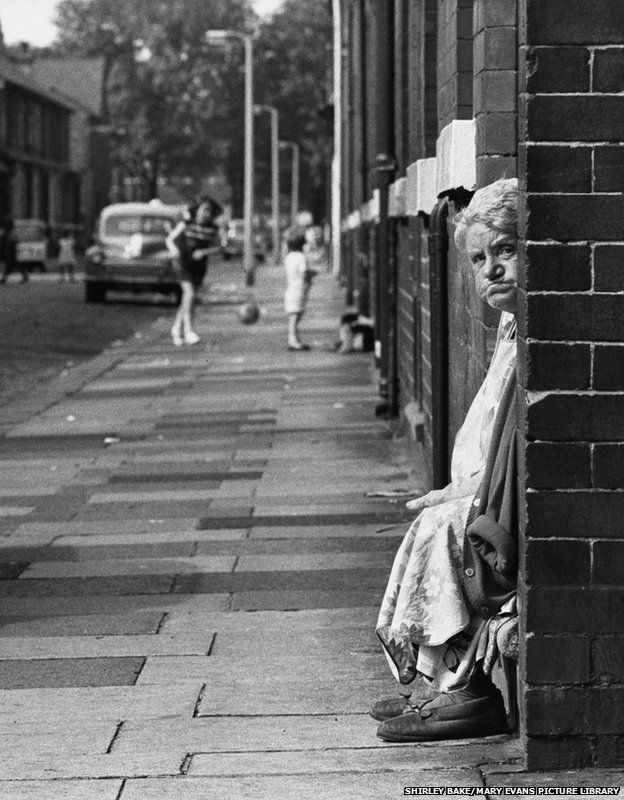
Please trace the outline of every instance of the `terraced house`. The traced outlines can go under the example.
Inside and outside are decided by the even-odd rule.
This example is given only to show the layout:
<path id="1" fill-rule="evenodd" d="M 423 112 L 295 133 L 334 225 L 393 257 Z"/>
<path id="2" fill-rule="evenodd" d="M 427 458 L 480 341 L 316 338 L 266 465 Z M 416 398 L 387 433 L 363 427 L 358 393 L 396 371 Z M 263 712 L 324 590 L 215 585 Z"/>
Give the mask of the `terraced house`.
<path id="1" fill-rule="evenodd" d="M 54 91 L 45 88 L 27 75 L 19 65 L 0 55 L 0 215 L 18 218 L 39 219 L 52 224 L 77 223 L 80 212 L 80 175 L 72 163 L 71 130 L 74 102 Z"/>
<path id="2" fill-rule="evenodd" d="M 467 203 L 474 190 L 499 178 L 518 176 L 522 193 L 520 221 L 519 420 L 522 472 L 520 479 L 523 542 L 521 550 L 520 726 L 530 770 L 620 765 L 624 762 L 623 625 L 624 402 L 624 5 L 606 0 L 345 0 L 335 4 L 342 53 L 339 92 L 342 246 L 340 267 L 349 301 L 375 321 L 381 413 L 402 418 L 431 469 L 430 484 L 441 488 L 448 480 L 451 444 L 485 371 L 492 349 L 498 313 L 466 292 L 468 269 L 453 247 L 454 214 Z"/>

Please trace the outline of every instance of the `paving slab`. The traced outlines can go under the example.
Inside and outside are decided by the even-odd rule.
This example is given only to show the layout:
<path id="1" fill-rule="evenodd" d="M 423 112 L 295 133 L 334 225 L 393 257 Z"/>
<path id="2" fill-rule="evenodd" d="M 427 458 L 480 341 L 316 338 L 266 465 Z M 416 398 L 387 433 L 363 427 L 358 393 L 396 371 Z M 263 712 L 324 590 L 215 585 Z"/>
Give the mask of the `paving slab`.
<path id="1" fill-rule="evenodd" d="M 24 503 L 28 503 L 30 498 L 34 498 L 49 495 L 54 495 L 58 490 L 58 485 L 48 486 L 38 485 L 26 486 L 23 481 L 19 486 L 12 487 L 5 484 L 0 490 L 0 503 L 4 504 L 11 500 L 18 502 L 22 499 Z M 30 492 L 25 490 L 30 488 Z"/>
<path id="2" fill-rule="evenodd" d="M 354 554 L 360 552 L 383 554 L 390 553 L 393 557 L 402 539 L 402 536 L 386 537 L 345 537 L 338 536 L 331 538 L 307 538 L 303 537 L 291 538 L 249 538 L 221 541 L 197 540 L 196 555 L 227 553 L 234 552 L 241 555 L 245 554 L 251 558 L 257 555 L 300 554 Z M 240 561 L 236 568 L 240 568 Z"/>
<path id="3" fill-rule="evenodd" d="M 278 591 L 267 590 L 249 591 L 238 591 L 230 598 L 229 609 L 242 611 L 318 609 L 359 607 L 369 603 L 378 609 L 383 597 L 383 590 L 362 589 L 352 590 L 289 589 Z"/>
<path id="4" fill-rule="evenodd" d="M 44 549 L 34 549 L 21 551 L 15 547 L 13 551 L 21 560 L 44 562 L 55 561 L 59 562 L 110 561 L 117 561 L 122 559 L 169 558 L 187 558 L 197 554 L 197 545 L 192 536 L 186 536 L 178 541 L 150 541 L 150 535 L 146 534 L 142 542 L 135 544 L 107 544 L 103 545 L 93 544 L 89 537 L 83 537 L 78 545 L 66 544 L 58 540 L 49 547 Z M 0 558 L 4 557 L 5 550 L 0 546 Z M 212 555 L 207 553 L 199 555 Z"/>
<path id="5" fill-rule="evenodd" d="M 290 523 L 283 526 L 267 526 L 254 524 L 249 533 L 251 539 L 280 539 L 291 540 L 301 538 L 317 539 L 322 540 L 334 537 L 343 538 L 348 537 L 358 541 L 373 536 L 378 539 L 386 536 L 394 539 L 398 534 L 402 536 L 406 529 L 405 523 L 390 524 L 382 522 L 375 522 L 363 525 L 346 523 L 335 525 L 320 524 L 316 525 L 309 524 L 299 525 L 294 524 Z"/>
<path id="6" fill-rule="evenodd" d="M 247 654 L 241 653 L 235 658 L 210 651 L 210 655 L 198 656 L 156 656 L 147 658 L 138 680 L 138 684 L 176 683 L 181 680 L 204 681 L 206 685 L 204 696 L 206 702 L 199 705 L 197 711 L 198 715 L 257 713 L 244 709 L 248 703 L 231 697 L 233 687 L 245 697 L 252 697 L 261 662 L 271 660 L 271 674 L 264 678 L 258 694 L 267 693 L 269 684 L 280 697 L 281 706 L 266 712 L 272 715 L 284 713 L 289 691 L 294 702 L 305 702 L 306 692 L 316 691 L 310 685 L 317 681 L 340 683 L 341 688 L 329 691 L 343 691 L 351 697 L 356 686 L 360 686 L 365 705 L 360 709 L 346 709 L 344 713 L 367 711 L 373 699 L 385 696 L 384 692 L 397 693 L 396 684 L 390 679 L 377 650 L 373 653 L 355 650 L 347 661 L 342 654 L 321 651 L 315 652 L 314 659 L 302 659 L 293 652 L 281 651 L 272 657 L 265 651 L 251 647 Z M 215 711 L 215 703 L 222 707 L 225 698 L 234 704 L 231 710 Z M 288 713 L 331 713 L 331 711 L 316 711 L 304 708 L 300 711 L 289 710 Z M 365 684 L 368 679 L 375 685 L 371 690 Z"/>
<path id="7" fill-rule="evenodd" d="M 86 536 L 91 534 L 155 532 L 169 532 L 173 530 L 194 530 L 197 526 L 197 519 L 187 516 L 176 518 L 176 524 L 172 526 L 171 519 L 155 516 L 142 518 L 126 520 L 100 520 L 93 522 L 86 521 L 47 522 L 43 521 L 23 523 L 16 531 L 16 536 L 33 535 L 49 535 L 53 537 L 67 535 L 77 535 Z"/>
<path id="8" fill-rule="evenodd" d="M 0 517 L 14 517 L 27 516 L 35 511 L 35 506 L 29 506 L 7 505 L 0 505 Z"/>
<path id="9" fill-rule="evenodd" d="M 271 680 L 265 677 L 259 682 L 251 664 L 248 669 L 249 679 L 236 681 L 236 692 L 232 691 L 232 685 L 208 676 L 205 690 L 198 706 L 197 714 L 201 717 L 230 715 L 255 716 L 286 714 L 312 715 L 359 714 L 367 713 L 373 702 L 387 696 L 388 683 L 385 677 L 376 680 L 372 678 L 362 679 L 342 677 L 338 674 L 327 677 L 322 675 Z M 227 667 L 222 661 L 222 670 Z"/>
<path id="10" fill-rule="evenodd" d="M 231 573 L 236 562 L 235 556 L 209 556 L 203 555 L 198 557 L 156 558 L 125 558 L 105 560 L 40 562 L 32 564 L 21 572 L 19 580 L 51 578 L 58 579 L 81 577 L 140 575 L 144 576 L 207 573 Z"/>
<path id="11" fill-rule="evenodd" d="M 115 742 L 114 751 L 121 753 L 137 753 L 160 749 L 164 746 L 185 747 L 189 753 L 208 752 L 233 752 L 316 749 L 343 747 L 359 748 L 384 745 L 375 735 L 377 723 L 366 714 L 354 714 L 340 715 L 321 715 L 241 716 L 216 716 L 185 719 L 129 720 L 122 728 Z"/>
<path id="12" fill-rule="evenodd" d="M 255 514 L 249 520 L 250 526 L 263 528 L 273 528 L 302 526 L 308 528 L 314 527 L 325 528 L 329 526 L 374 525 L 381 527 L 386 525 L 402 523 L 405 515 L 403 511 L 391 511 L 340 513 L 335 512 L 335 505 L 333 513 L 325 513 L 321 510 L 317 513 L 313 513 L 314 507 L 304 507 L 297 508 L 289 507 L 279 509 L 286 513 L 272 514 Z M 234 517 L 252 516 L 243 509 L 231 509 L 228 515 L 221 512 L 221 516 L 204 515 L 198 521 L 198 528 L 202 530 L 214 528 L 241 527 L 241 519 Z"/>
<path id="13" fill-rule="evenodd" d="M 105 636 L 127 634 L 156 634 L 165 619 L 165 613 L 158 611 L 140 611 L 133 614 L 83 615 L 14 620 L 0 616 L 0 637 L 44 637 Z"/>
<path id="14" fill-rule="evenodd" d="M 349 590 L 369 590 L 385 586 L 386 576 L 379 570 L 374 567 L 355 567 L 346 569 L 270 570 L 258 571 L 200 574 L 179 574 L 176 578 L 172 592 L 179 593 L 241 592 L 275 590 L 287 591 L 292 590 L 309 590 L 313 591 L 326 590 L 342 591 Z"/>
<path id="15" fill-rule="evenodd" d="M 191 758 L 187 773 L 190 776 L 287 775 L 342 772 L 363 773 L 380 773 L 412 770 L 416 767 L 418 771 L 472 768 L 476 766 L 502 757 L 513 759 L 521 755 L 518 740 L 509 738 L 506 742 L 498 742 L 494 745 L 472 741 L 443 749 L 430 743 L 419 744 L 415 754 L 415 747 L 395 746 L 373 747 L 357 749 L 343 748 L 279 752 L 260 752 L 201 754 L 194 754 Z M 387 796 L 387 791 L 381 796 Z"/>
<path id="16" fill-rule="evenodd" d="M 11 660 L 0 660 L 0 689 L 51 688 L 67 687 L 133 685 L 144 663 L 144 658 L 55 658 L 47 660 L 19 660 L 17 657 Z"/>
<path id="17" fill-rule="evenodd" d="M 48 793 L 37 796 L 37 800 L 49 800 L 54 797 L 49 792 L 54 785 L 51 781 L 96 778 L 142 777 L 146 775 L 161 776 L 175 776 L 181 774 L 181 768 L 186 759 L 186 753 L 171 750 L 154 753 L 145 753 L 138 756 L 128 755 L 121 756 L 115 753 L 94 753 L 84 756 L 76 752 L 62 754 L 54 751 L 43 754 L 37 758 L 36 754 L 28 752 L 23 754 L 7 753 L 0 761 L 0 790 L 4 781 L 50 781 L 47 784 L 39 783 L 40 791 L 45 789 Z"/>
<path id="18" fill-rule="evenodd" d="M 362 551 L 349 553 L 332 552 L 326 553 L 282 554 L 284 553 L 242 555 L 236 565 L 236 572 L 268 572 L 317 570 L 344 570 L 352 568 L 373 568 L 384 569 L 388 573 L 394 559 L 394 552 L 381 553 L 377 551 L 369 552 Z"/>
<path id="19" fill-rule="evenodd" d="M 226 634 L 230 637 L 252 637 L 256 634 L 275 634 L 276 638 L 289 640 L 296 636 L 315 635 L 322 632 L 329 633 L 346 629 L 357 631 L 372 628 L 377 618 L 378 608 L 363 604 L 358 607 L 336 607 L 321 609 L 282 611 L 259 611 L 252 614 L 244 614 L 215 610 L 209 611 L 211 626 L 222 634 Z M 164 630 L 175 624 L 195 624 L 201 620 L 212 595 L 191 595 L 185 597 L 180 595 L 180 602 L 170 610 L 163 626 Z M 177 600 L 179 596 L 164 599 Z"/>
<path id="20" fill-rule="evenodd" d="M 156 502 L 160 503 L 211 500 L 220 493 L 218 488 L 210 489 L 201 488 L 166 490 L 157 487 L 150 491 L 98 492 L 92 495 L 88 500 L 88 504 L 127 503 L 143 503 Z"/>
<path id="21" fill-rule="evenodd" d="M 227 593 L 217 593 L 210 595 L 174 595 L 166 593 L 141 594 L 127 595 L 118 596 L 92 594 L 92 596 L 76 594 L 56 596 L 52 595 L 15 597 L 2 597 L 2 609 L 4 615 L 19 616 L 23 618 L 110 613 L 115 614 L 138 610 L 155 609 L 166 611 L 183 608 L 203 613 L 214 611 L 223 611 L 229 608 L 230 598 Z"/>
<path id="22" fill-rule="evenodd" d="M 348 651 L 350 659 L 354 654 L 366 653 L 375 655 L 376 667 L 383 667 L 385 663 L 378 658 L 382 653 L 381 646 L 375 634 L 375 620 L 371 619 L 370 624 L 354 626 L 333 626 L 326 629 L 299 630 L 289 636 L 286 631 L 269 629 L 263 634 L 259 629 L 246 634 L 218 632 L 211 653 L 213 657 L 243 659 L 250 650 L 259 658 L 271 659 L 297 655 L 303 652 L 313 653 L 316 660 L 320 654 L 345 658 L 344 653 Z M 172 626 L 166 629 L 175 630 L 178 623 L 174 618 L 164 623 Z M 393 691 L 397 688 L 390 683 L 388 689 Z"/>
<path id="23" fill-rule="evenodd" d="M 74 512 L 71 518 L 79 522 L 110 521 L 146 520 L 166 518 L 170 520 L 169 524 L 170 528 L 173 520 L 178 521 L 190 514 L 194 518 L 200 518 L 209 514 L 210 500 L 194 501 L 162 501 L 154 500 L 149 502 L 119 501 L 115 503 L 94 504 L 86 505 Z"/>
<path id="24" fill-rule="evenodd" d="M 0 582 L 0 593 L 3 609 L 7 608 L 3 598 L 15 597 L 26 598 L 60 596 L 75 596 L 102 595 L 165 594 L 171 591 L 174 585 L 175 574 L 167 575 L 117 575 L 105 577 L 38 579 L 30 579 Z"/>
<path id="25" fill-rule="evenodd" d="M 168 655 L 205 655 L 211 651 L 214 633 L 203 630 L 190 634 L 164 632 L 156 634 L 79 636 L 67 637 L 0 637 L 0 660 L 6 671 L 9 660 L 40 659 L 83 659 L 114 658 L 131 656 Z"/>
<path id="26" fill-rule="evenodd" d="M 120 546 L 130 547 L 143 545 L 152 546 L 171 544 L 173 546 L 177 543 L 181 544 L 203 542 L 207 543 L 224 541 L 226 545 L 232 542 L 246 539 L 248 533 L 247 529 L 240 529 L 210 530 L 200 531 L 195 529 L 168 531 L 146 531 L 138 533 L 86 534 L 82 536 L 60 536 L 52 543 L 52 548 L 75 547 L 80 547 L 84 549 L 93 547 Z M 2 550 L 0 541 L 0 555 Z"/>
<path id="27" fill-rule="evenodd" d="M 115 474 L 108 477 L 105 484 L 98 484 L 102 494 L 107 494 L 111 492 L 120 493 L 133 496 L 137 493 L 149 491 L 150 492 L 192 491 L 193 489 L 212 490 L 219 489 L 226 473 L 212 473 L 212 478 L 197 478 L 190 475 L 179 474 L 156 476 L 142 476 L 128 477 Z M 135 477 L 140 477 L 139 481 Z"/>
<path id="28" fill-rule="evenodd" d="M 54 800 L 119 800 L 122 783 L 120 779 L 86 780 L 44 780 L 38 781 L 32 780 L 4 781 L 0 782 L 0 800 Z"/>
<path id="29" fill-rule="evenodd" d="M 318 800 L 333 800 L 351 797 L 361 800 L 378 800 L 382 797 L 403 795 L 404 786 L 483 786 L 478 770 L 452 770 L 424 772 L 411 769 L 397 772 L 376 774 L 333 773 L 309 774 L 302 776 L 270 776 L 203 778 L 185 777 L 181 779 L 131 779 L 126 782 L 120 800 L 252 800 L 275 800 L 279 798 L 314 798 Z M 301 788 L 303 779 L 305 788 Z"/>
<path id="30" fill-rule="evenodd" d="M 6 690 L 0 689 L 0 720 L 5 730 L 9 727 L 19 730 L 23 727 L 36 726 L 39 731 L 55 732 L 65 726 L 88 726 L 94 723 L 112 722 L 116 724 L 131 719 L 137 724 L 143 721 L 155 721 L 165 718 L 174 724 L 192 720 L 194 711 L 203 686 L 202 682 L 193 683 L 187 682 L 165 686 L 127 685 L 93 686 L 89 687 L 48 687 Z"/>

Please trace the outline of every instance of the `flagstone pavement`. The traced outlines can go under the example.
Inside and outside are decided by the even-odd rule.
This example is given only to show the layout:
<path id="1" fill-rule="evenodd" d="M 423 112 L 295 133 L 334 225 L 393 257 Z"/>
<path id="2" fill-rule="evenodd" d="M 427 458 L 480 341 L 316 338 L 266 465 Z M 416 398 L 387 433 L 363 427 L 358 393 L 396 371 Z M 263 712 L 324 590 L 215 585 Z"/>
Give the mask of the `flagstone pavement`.
<path id="1" fill-rule="evenodd" d="M 375 615 L 396 548 L 410 519 L 403 502 L 365 496 L 370 490 L 423 486 L 388 423 L 375 417 L 377 397 L 371 356 L 333 351 L 342 299 L 333 277 L 322 274 L 315 284 L 304 332 L 314 349 L 296 354 L 286 350 L 280 270 L 266 265 L 259 270 L 257 294 L 264 313 L 256 325 L 241 325 L 234 306 L 215 297 L 197 311 L 201 345 L 174 349 L 165 318 L 132 339 L 0 411 L 0 800 L 221 800 L 313 798 L 395 798 L 408 786 L 484 787 L 579 782 L 580 776 L 530 776 L 522 772 L 521 749 L 515 736 L 419 745 L 387 745 L 375 737 L 376 724 L 366 713 L 372 701 L 397 692 L 374 636 Z M 595 785 L 601 776 L 583 772 L 584 785 Z M 619 774 L 600 778 L 619 786 Z"/>

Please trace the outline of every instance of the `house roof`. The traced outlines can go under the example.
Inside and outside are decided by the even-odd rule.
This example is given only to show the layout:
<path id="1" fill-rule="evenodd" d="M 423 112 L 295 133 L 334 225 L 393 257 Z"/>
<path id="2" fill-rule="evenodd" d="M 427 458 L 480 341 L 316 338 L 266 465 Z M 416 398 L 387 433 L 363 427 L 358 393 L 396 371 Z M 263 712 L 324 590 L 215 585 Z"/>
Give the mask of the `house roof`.
<path id="1" fill-rule="evenodd" d="M 54 89 L 39 82 L 31 75 L 27 74 L 23 67 L 18 64 L 11 61 L 0 54 L 0 79 L 7 83 L 16 85 L 37 95 L 45 98 L 53 102 L 70 110 L 73 110 L 75 106 L 70 98 L 62 95 Z"/>
<path id="2" fill-rule="evenodd" d="M 36 57 L 29 66 L 33 78 L 39 83 L 54 89 L 75 100 L 92 115 L 100 117 L 102 110 L 102 89 L 104 69 L 104 57 L 87 58 L 69 57 L 50 57 L 40 58 Z"/>

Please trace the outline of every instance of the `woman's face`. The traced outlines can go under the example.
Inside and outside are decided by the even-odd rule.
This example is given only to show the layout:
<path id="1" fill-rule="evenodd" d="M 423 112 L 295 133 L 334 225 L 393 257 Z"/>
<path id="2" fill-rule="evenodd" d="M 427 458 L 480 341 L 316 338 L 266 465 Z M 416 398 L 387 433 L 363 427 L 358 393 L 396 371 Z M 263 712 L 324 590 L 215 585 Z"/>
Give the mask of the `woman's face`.
<path id="1" fill-rule="evenodd" d="M 495 230 L 480 222 L 475 222 L 467 229 L 466 240 L 466 248 L 475 278 L 475 287 L 478 296 L 495 309 L 515 313 L 517 308 L 517 236 Z"/>

